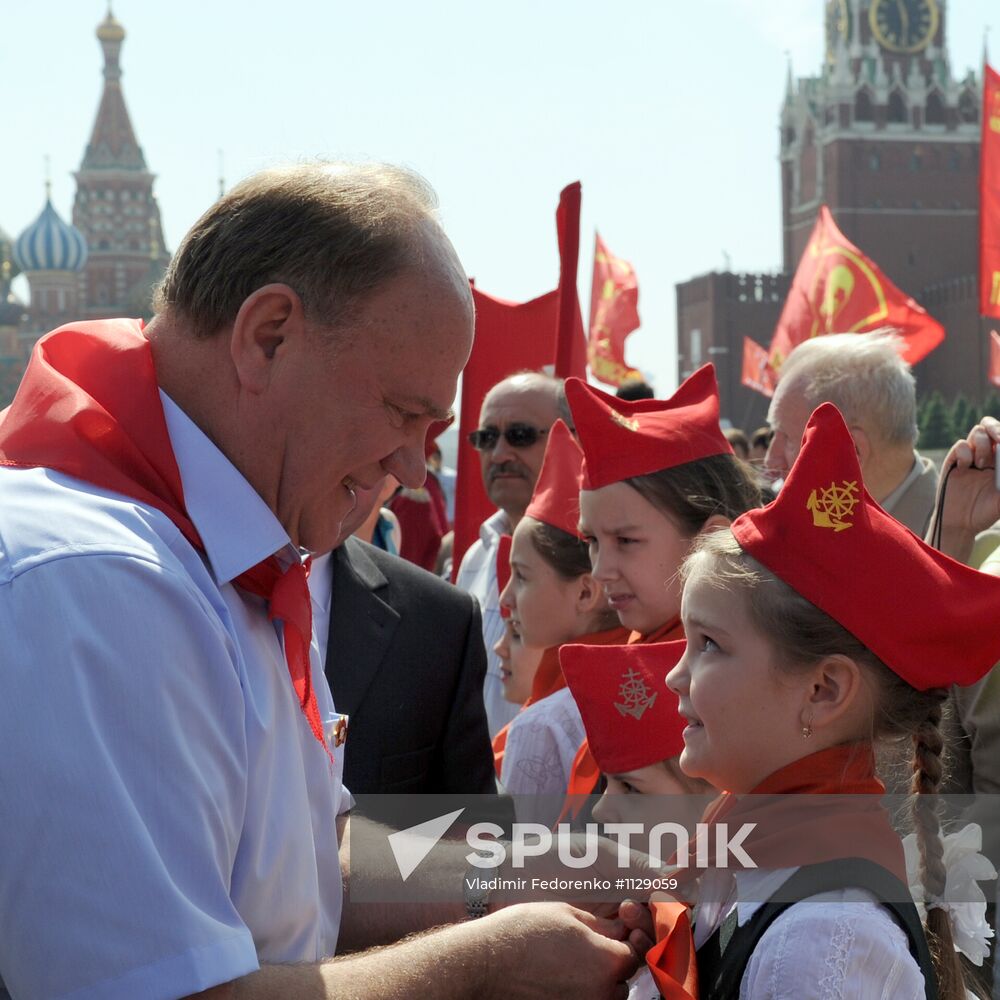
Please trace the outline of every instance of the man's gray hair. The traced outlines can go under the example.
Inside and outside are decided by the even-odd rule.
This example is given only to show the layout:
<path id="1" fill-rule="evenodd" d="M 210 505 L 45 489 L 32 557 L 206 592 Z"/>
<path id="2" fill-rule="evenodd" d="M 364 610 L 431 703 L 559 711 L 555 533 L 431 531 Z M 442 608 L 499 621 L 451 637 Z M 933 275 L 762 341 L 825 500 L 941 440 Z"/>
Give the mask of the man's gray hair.
<path id="1" fill-rule="evenodd" d="M 811 411 L 824 402 L 832 402 L 840 409 L 847 423 L 863 426 L 866 431 L 888 444 L 913 445 L 917 438 L 915 380 L 910 367 L 901 357 L 902 341 L 893 329 L 885 328 L 864 334 L 834 334 L 817 337 L 804 342 L 792 351 L 781 367 L 779 383 L 796 381 Z"/>
<path id="2" fill-rule="evenodd" d="M 244 300 L 258 288 L 271 283 L 286 283 L 297 292 L 311 321 L 333 323 L 368 294 L 409 267 L 420 264 L 429 222 L 436 225 L 434 192 L 420 176 L 403 168 L 382 164 L 313 163 L 271 169 L 247 178 L 228 192 L 195 223 L 174 256 L 155 295 L 154 308 L 183 320 L 196 335 L 208 336 L 232 324 Z"/>

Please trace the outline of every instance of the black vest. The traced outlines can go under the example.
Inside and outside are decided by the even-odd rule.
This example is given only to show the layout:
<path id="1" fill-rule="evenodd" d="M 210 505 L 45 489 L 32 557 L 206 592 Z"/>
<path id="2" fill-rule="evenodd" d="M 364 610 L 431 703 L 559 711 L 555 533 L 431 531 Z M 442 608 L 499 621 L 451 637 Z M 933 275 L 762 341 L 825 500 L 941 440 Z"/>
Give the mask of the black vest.
<path id="1" fill-rule="evenodd" d="M 697 950 L 697 962 L 700 1000 L 736 1000 L 739 996 L 742 979 L 749 960 L 759 941 L 775 919 L 796 902 L 822 893 L 857 887 L 871 893 L 888 910 L 907 936 L 910 951 L 924 975 L 926 1000 L 937 1000 L 937 983 L 924 931 L 915 906 L 910 899 L 908 889 L 885 868 L 869 860 L 853 858 L 800 867 L 742 927 L 736 927 L 723 945 L 722 926 Z"/>

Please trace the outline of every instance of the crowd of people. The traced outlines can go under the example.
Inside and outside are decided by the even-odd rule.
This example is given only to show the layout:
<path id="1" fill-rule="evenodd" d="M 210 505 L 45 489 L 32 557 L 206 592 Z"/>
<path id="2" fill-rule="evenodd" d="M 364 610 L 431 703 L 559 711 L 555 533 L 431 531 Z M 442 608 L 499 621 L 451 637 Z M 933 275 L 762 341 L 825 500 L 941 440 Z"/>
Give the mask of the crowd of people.
<path id="1" fill-rule="evenodd" d="M 993 667 L 1000 659 L 1000 558 L 981 542 L 1000 520 L 995 471 L 1000 422 L 985 416 L 936 468 L 916 451 L 916 383 L 892 331 L 829 335 L 801 344 L 783 364 L 765 427 L 748 438 L 721 428 L 715 371 L 706 364 L 666 399 L 633 384 L 614 396 L 580 380 L 515 370 L 488 391 L 470 438 L 494 512 L 460 560 L 454 586 L 440 578 L 453 504 L 449 476 L 425 478 L 474 339 L 473 305 L 466 273 L 436 218 L 433 193 L 421 178 L 392 166 L 335 164 L 271 169 L 232 188 L 187 233 L 159 288 L 154 319 L 75 322 L 40 339 L 14 401 L 0 419 L 0 610 L 8 640 L 0 682 L 0 928 L 0 997 L 552 997 L 711 1000 L 726 998 L 988 996 L 991 882 L 956 895 L 950 868 L 959 834 L 982 880 L 1000 854 L 1000 823 L 988 806 L 1000 760 L 1000 710 Z M 455 852 L 455 898 L 409 907 L 352 900 L 352 887 L 389 876 L 362 861 L 353 795 L 436 792 L 497 796 L 520 822 L 580 828 L 636 818 L 717 832 L 745 821 L 752 864 L 730 871 L 677 847 L 671 894 L 625 893 L 611 902 L 529 900 L 469 887 L 464 850 Z M 942 825 L 937 792 L 977 793 L 952 830 Z M 906 812 L 883 805 L 885 788 L 909 795 Z"/>

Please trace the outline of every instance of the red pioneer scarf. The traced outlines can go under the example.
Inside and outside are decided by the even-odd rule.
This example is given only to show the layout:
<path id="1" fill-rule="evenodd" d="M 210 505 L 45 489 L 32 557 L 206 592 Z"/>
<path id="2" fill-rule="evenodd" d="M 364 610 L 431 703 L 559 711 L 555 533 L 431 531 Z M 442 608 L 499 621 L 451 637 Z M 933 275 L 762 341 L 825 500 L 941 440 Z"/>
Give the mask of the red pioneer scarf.
<path id="1" fill-rule="evenodd" d="M 186 510 L 181 479 L 167 429 L 150 348 L 140 321 L 122 319 L 77 324 L 58 329 L 38 340 L 13 403 L 0 416 L 0 466 L 48 468 L 132 498 L 165 514 L 197 551 L 204 552 L 204 545 Z M 296 695 L 314 736 L 327 749 L 309 665 L 312 626 L 307 564 L 295 563 L 284 570 L 273 555 L 234 579 L 237 586 L 267 601 L 269 618 L 282 620 L 286 661 Z"/>
<path id="2" fill-rule="evenodd" d="M 726 822 L 734 833 L 744 822 L 757 824 L 741 845 L 761 870 L 797 867 L 859 856 L 881 865 L 906 884 L 905 866 L 901 841 L 890 825 L 888 814 L 880 800 L 885 788 L 876 776 L 872 744 L 862 743 L 835 746 L 799 759 L 769 776 L 747 796 L 726 792 L 707 810 L 703 821 L 712 824 Z M 647 961 L 664 995 L 681 1000 L 694 1000 L 697 992 L 680 992 L 694 942 L 684 948 L 684 923 L 676 919 L 657 926 L 657 946 L 648 953 Z M 685 872 L 692 880 L 700 873 L 692 867 Z M 663 983 L 673 984 L 674 993 L 664 992 Z"/>

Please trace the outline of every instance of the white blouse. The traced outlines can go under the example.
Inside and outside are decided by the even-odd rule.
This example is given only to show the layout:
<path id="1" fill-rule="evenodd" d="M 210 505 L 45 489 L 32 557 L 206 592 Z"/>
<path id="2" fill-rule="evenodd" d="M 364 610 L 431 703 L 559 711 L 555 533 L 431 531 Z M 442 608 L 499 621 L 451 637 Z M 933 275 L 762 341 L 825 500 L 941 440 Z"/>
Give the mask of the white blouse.
<path id="1" fill-rule="evenodd" d="M 923 1000 L 926 994 L 922 972 L 909 950 L 907 936 L 884 906 L 865 890 L 851 888 L 817 895 L 788 907 L 768 928 L 750 958 L 741 983 L 739 1000 Z M 732 901 L 736 889 L 723 907 L 703 903 L 696 912 L 695 944 L 703 944 L 736 906 L 738 926 L 744 926 L 764 903 Z M 765 900 L 795 869 L 774 872 L 740 872 L 735 877 L 741 899 Z"/>
<path id="2" fill-rule="evenodd" d="M 564 688 L 525 708 L 511 723 L 505 747 L 500 782 L 506 792 L 517 797 L 515 804 L 518 822 L 540 822 L 549 827 L 557 820 L 564 801 L 572 764 L 585 736 L 581 715 L 569 689 Z"/>

